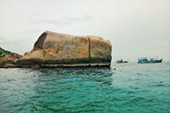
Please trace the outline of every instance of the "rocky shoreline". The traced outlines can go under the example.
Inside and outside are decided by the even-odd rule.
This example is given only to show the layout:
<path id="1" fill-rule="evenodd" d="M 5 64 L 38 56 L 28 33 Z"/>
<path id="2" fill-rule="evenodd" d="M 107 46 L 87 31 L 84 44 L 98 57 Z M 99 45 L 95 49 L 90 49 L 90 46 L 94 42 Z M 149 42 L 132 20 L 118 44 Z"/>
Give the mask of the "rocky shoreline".
<path id="1" fill-rule="evenodd" d="M 110 66 L 111 58 L 111 52 L 112 47 L 111 42 L 100 37 L 94 36 L 74 36 L 65 34 L 57 33 L 49 31 L 45 31 L 38 39 L 35 43 L 33 49 L 29 52 L 25 53 L 24 56 L 14 53 L 16 54 L 8 54 L 1 57 L 0 58 L 0 67 L 2 68 L 6 68 L 11 67 L 9 68 L 22 67 L 30 67 L 34 68 L 45 67 L 71 67 L 92 66 L 105 66 L 109 67 Z"/>

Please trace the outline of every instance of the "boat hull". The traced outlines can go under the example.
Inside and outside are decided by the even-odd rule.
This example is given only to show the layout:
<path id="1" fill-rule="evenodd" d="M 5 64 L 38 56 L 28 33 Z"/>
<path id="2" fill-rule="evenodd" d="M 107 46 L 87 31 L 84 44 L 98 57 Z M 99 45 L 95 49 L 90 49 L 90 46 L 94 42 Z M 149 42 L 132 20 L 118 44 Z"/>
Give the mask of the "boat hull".
<path id="1" fill-rule="evenodd" d="M 118 60 L 117 59 L 116 63 L 128 63 L 128 61 Z"/>
<path id="2" fill-rule="evenodd" d="M 138 59 L 138 63 L 162 63 L 163 59 L 155 60 L 149 60 L 151 61 L 146 60 L 142 60 Z"/>

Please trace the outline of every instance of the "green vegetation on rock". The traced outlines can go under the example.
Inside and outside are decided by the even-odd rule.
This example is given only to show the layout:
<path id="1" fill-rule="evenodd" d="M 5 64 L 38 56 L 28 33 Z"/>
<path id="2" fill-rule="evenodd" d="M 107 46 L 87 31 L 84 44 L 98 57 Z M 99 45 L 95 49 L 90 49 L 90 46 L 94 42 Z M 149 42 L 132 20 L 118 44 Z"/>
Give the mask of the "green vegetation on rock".
<path id="1" fill-rule="evenodd" d="M 6 55 L 13 54 L 11 55 L 15 54 L 11 52 L 3 49 L 0 47 L 0 57 L 5 57 Z"/>

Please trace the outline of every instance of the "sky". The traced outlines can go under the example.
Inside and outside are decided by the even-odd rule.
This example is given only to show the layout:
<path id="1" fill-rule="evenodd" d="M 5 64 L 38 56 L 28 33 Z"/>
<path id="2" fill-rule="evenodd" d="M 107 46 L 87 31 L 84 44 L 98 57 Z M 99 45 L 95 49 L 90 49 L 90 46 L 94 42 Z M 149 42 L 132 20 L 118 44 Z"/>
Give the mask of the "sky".
<path id="1" fill-rule="evenodd" d="M 44 31 L 48 30 L 60 33 L 75 35 L 80 35 L 84 36 L 89 35 L 101 36 L 105 39 L 110 40 L 112 44 L 112 61 L 117 61 L 115 60 L 122 59 L 132 61 L 137 61 L 138 58 L 143 57 L 157 57 L 162 58 L 166 61 L 169 61 L 170 53 L 170 0 L 0 0 L 0 47 L 23 55 L 26 52 L 31 50 L 35 42 L 38 38 Z"/>

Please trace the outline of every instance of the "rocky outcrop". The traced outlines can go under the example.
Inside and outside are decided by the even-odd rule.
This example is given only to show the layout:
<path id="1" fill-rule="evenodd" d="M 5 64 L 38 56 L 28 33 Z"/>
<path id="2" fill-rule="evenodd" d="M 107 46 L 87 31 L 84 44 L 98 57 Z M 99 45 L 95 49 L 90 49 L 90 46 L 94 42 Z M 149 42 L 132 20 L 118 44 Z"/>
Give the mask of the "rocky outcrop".
<path id="1" fill-rule="evenodd" d="M 3 67 L 4 68 L 16 68 L 16 65 L 14 64 L 9 63 L 5 63 Z"/>
<path id="2" fill-rule="evenodd" d="M 17 61 L 17 66 L 20 67 L 49 67 L 68 66 L 110 66 L 111 58 L 111 45 L 110 41 L 106 40 L 103 40 L 103 38 L 94 36 L 75 36 L 57 33 L 46 31 L 41 35 L 35 43 L 33 49 L 29 52 L 25 53 L 25 55 Z"/>
<path id="3" fill-rule="evenodd" d="M 21 54 L 20 56 L 19 54 L 8 51 L 1 48 L 0 49 L 0 68 L 5 67 L 6 68 L 10 67 L 9 68 L 13 67 L 17 67 L 14 65 L 16 65 L 16 61 L 20 58 L 21 58 Z"/>
<path id="4" fill-rule="evenodd" d="M 25 53 L 23 57 L 19 54 L 4 50 L 4 49 L 0 48 L 0 67 L 8 68 L 23 67 L 32 67 L 36 68 L 41 67 L 55 67 L 62 66 L 66 67 L 89 66 L 110 66 L 111 58 L 111 45 L 110 41 L 106 40 L 103 40 L 103 38 L 95 36 L 75 36 L 57 33 L 46 31 L 41 35 L 35 43 L 33 49 L 29 52 Z"/>

